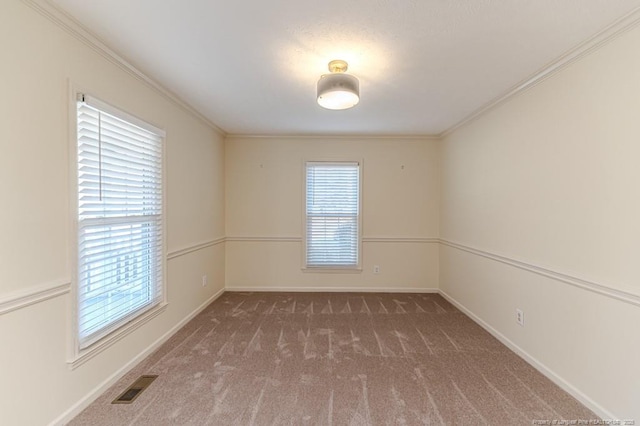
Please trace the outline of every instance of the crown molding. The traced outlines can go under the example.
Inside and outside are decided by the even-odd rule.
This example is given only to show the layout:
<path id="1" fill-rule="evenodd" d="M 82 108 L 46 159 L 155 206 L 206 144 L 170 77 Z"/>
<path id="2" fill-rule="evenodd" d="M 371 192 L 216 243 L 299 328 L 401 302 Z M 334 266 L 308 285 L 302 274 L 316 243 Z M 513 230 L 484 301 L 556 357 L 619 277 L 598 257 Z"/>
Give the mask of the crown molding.
<path id="1" fill-rule="evenodd" d="M 42 15 L 64 30 L 75 38 L 91 48 L 101 56 L 110 62 L 145 84 L 188 113 L 197 118 L 212 129 L 221 136 L 225 137 L 227 133 L 193 107 L 183 100 L 177 95 L 141 71 L 128 61 L 111 49 L 94 34 L 75 19 L 55 5 L 46 0 L 22 0 L 22 2 Z"/>
<path id="2" fill-rule="evenodd" d="M 516 96 L 537 85 L 577 61 L 612 41 L 617 37 L 640 23 L 640 7 L 637 7 L 615 21 L 596 34 L 565 53 L 510 89 L 505 93 L 485 104 L 443 132 L 437 135 L 438 139 L 443 139 L 454 132 L 500 106 Z"/>
<path id="3" fill-rule="evenodd" d="M 226 139 L 276 139 L 280 140 L 285 139 L 306 139 L 329 140 L 343 140 L 347 139 L 360 140 L 385 140 L 389 139 L 398 140 L 405 140 L 438 141 L 442 138 L 438 135 L 429 134 L 421 135 L 386 134 L 316 134 L 312 133 L 306 134 L 234 134 L 226 133 Z"/>
<path id="4" fill-rule="evenodd" d="M 82 42 L 90 47 L 103 57 L 146 84 L 187 112 L 200 120 L 226 139 L 325 139 L 370 139 L 419 140 L 428 140 L 439 141 L 505 103 L 514 97 L 540 83 L 575 62 L 603 46 L 640 23 L 640 6 L 634 9 L 582 43 L 571 49 L 524 80 L 512 87 L 503 94 L 493 99 L 442 132 L 437 134 L 412 135 L 394 134 L 383 135 L 353 134 L 328 134 L 314 133 L 292 134 L 235 134 L 226 132 L 178 96 L 145 74 L 110 48 L 75 19 L 47 0 L 21 0 L 26 4 Z"/>

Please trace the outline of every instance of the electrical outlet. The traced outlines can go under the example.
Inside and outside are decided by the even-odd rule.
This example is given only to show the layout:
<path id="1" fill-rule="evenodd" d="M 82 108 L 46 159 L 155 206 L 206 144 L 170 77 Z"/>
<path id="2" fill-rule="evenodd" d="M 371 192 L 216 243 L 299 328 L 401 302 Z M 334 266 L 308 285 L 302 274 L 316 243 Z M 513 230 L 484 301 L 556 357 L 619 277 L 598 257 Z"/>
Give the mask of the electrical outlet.
<path id="1" fill-rule="evenodd" d="M 207 286 L 208 282 L 208 280 L 207 275 L 203 275 L 202 278 L 202 285 L 203 287 Z"/>
<path id="2" fill-rule="evenodd" d="M 522 310 L 520 309 L 516 309 L 516 321 L 519 325 L 524 327 L 524 314 Z"/>
<path id="3" fill-rule="evenodd" d="M 378 265 L 374 265 L 373 270 L 374 274 L 379 274 L 380 272 L 380 266 Z"/>

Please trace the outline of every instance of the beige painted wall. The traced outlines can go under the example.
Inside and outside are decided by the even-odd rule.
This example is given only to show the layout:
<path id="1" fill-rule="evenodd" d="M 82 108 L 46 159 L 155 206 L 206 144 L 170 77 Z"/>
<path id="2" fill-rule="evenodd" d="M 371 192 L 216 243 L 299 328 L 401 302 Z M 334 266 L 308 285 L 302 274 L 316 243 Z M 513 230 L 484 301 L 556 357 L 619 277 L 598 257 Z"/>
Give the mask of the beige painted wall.
<path id="1" fill-rule="evenodd" d="M 231 241 L 227 242 L 226 284 L 228 288 L 349 289 L 436 289 L 438 276 L 438 245 L 422 240 L 407 242 L 402 238 L 438 238 L 438 218 L 439 182 L 437 141 L 408 139 L 360 138 L 231 138 L 226 139 L 226 235 Z M 302 271 L 302 249 L 304 161 L 321 159 L 362 160 L 362 196 L 363 246 L 362 253 L 363 271 L 359 273 L 311 273 Z M 373 265 L 380 265 L 380 274 L 373 274 Z M 252 241 L 238 241 L 240 236 Z M 374 238 L 385 239 L 382 243 Z"/>
<path id="2" fill-rule="evenodd" d="M 480 250 L 598 284 L 611 290 L 613 298 L 446 245 L 441 248 L 441 289 L 483 321 L 567 383 L 611 417 L 640 420 L 640 332 L 640 297 L 640 237 L 640 168 L 637 163 L 640 156 L 640 28 L 634 29 L 447 137 L 442 146 L 442 171 L 441 238 Z M 525 328 L 515 324 L 515 308 L 525 311 Z M 635 304 L 617 300 L 618 290 L 630 293 Z"/>
<path id="3" fill-rule="evenodd" d="M 70 210 L 69 107 L 69 87 L 71 83 L 106 101 L 167 131 L 166 145 L 167 233 L 168 252 L 172 252 L 224 236 L 224 144 L 222 138 L 207 125 L 147 85 L 115 65 L 19 0 L 0 1 L 0 81 L 2 97 L 0 104 L 0 236 L 0 302 L 51 282 L 69 282 L 72 274 L 71 246 L 74 242 L 71 232 L 73 214 Z M 0 424 L 43 425 L 56 419 L 179 323 L 224 286 L 224 245 L 216 245 L 168 260 L 168 307 L 165 312 L 75 370 L 68 369 L 66 344 L 69 334 L 68 315 L 71 309 L 71 297 L 67 294 L 0 315 L 2 378 L 0 382 Z M 200 277 L 208 274 L 209 286 L 202 288 Z"/>

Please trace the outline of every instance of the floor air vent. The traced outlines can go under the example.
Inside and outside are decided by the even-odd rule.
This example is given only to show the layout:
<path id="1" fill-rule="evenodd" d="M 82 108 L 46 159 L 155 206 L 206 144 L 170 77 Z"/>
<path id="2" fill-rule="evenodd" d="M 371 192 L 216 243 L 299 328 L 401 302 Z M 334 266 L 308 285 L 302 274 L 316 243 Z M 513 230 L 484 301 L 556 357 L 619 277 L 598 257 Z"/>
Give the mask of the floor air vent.
<path id="1" fill-rule="evenodd" d="M 113 401 L 112 404 L 130 404 L 159 376 L 155 375 L 143 375 L 138 378 L 135 382 Z"/>

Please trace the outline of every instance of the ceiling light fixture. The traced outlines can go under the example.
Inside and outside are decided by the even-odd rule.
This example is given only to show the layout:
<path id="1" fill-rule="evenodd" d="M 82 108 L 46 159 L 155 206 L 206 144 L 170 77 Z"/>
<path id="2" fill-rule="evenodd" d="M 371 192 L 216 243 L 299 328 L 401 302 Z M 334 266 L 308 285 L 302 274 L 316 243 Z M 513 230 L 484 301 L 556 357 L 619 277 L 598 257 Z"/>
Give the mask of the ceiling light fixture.
<path id="1" fill-rule="evenodd" d="M 342 60 L 333 60 L 327 65 L 331 74 L 325 74 L 320 77 L 317 84 L 317 103 L 324 108 L 334 110 L 341 110 L 350 108 L 358 104 L 359 100 L 359 80 L 354 76 L 346 73 L 348 66 L 347 62 Z"/>

